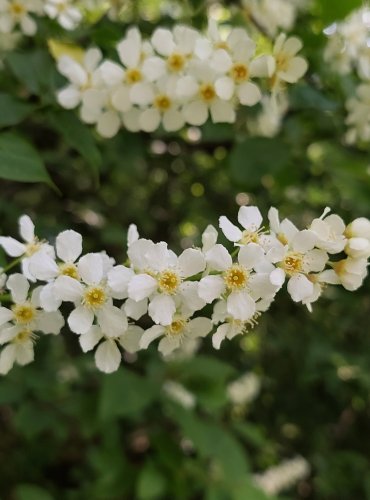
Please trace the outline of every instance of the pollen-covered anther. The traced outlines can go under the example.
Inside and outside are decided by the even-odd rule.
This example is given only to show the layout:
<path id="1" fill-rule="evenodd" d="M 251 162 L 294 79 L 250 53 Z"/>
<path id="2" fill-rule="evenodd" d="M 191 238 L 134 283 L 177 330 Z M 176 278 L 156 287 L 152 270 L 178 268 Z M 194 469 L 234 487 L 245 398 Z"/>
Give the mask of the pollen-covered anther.
<path id="1" fill-rule="evenodd" d="M 249 78 L 249 71 L 248 67 L 244 64 L 240 63 L 235 63 L 237 64 L 234 64 L 230 71 L 230 75 L 233 80 L 237 83 L 241 83 Z"/>
<path id="2" fill-rule="evenodd" d="M 235 264 L 226 271 L 224 275 L 224 279 L 225 283 L 229 290 L 235 291 L 244 289 L 246 286 L 248 281 L 249 275 L 248 271 L 243 266 Z"/>
<path id="3" fill-rule="evenodd" d="M 285 257 L 282 263 L 282 267 L 288 275 L 293 275 L 302 271 L 303 269 L 303 255 L 297 252 L 289 252 Z"/>
<path id="4" fill-rule="evenodd" d="M 259 242 L 259 238 L 262 231 L 262 229 L 255 231 L 244 230 L 242 234 L 242 238 L 240 239 L 239 243 L 245 245 L 250 243 L 254 243 L 258 244 Z"/>
<path id="5" fill-rule="evenodd" d="M 36 340 L 37 336 L 33 331 L 28 329 L 23 329 L 25 330 L 21 330 L 16 336 L 14 340 L 17 343 L 22 343 L 27 341 L 30 340 L 34 342 Z"/>
<path id="6" fill-rule="evenodd" d="M 216 92 L 214 86 L 211 84 L 204 84 L 202 85 L 201 85 L 199 93 L 200 93 L 200 97 L 204 100 L 202 101 L 208 102 L 212 101 L 216 96 Z"/>
<path id="7" fill-rule="evenodd" d="M 183 68 L 185 64 L 186 60 L 186 58 L 181 54 L 177 53 L 173 53 L 168 57 L 167 62 L 167 66 L 171 72 L 180 72 Z"/>
<path id="8" fill-rule="evenodd" d="M 141 81 L 143 78 L 142 74 L 140 70 L 135 68 L 131 68 L 126 71 L 125 79 L 128 84 L 133 84 Z"/>
<path id="9" fill-rule="evenodd" d="M 176 293 L 181 282 L 181 278 L 178 273 L 172 270 L 166 270 L 159 274 L 158 281 L 159 290 L 164 293 L 172 295 Z"/>
<path id="10" fill-rule="evenodd" d="M 63 263 L 59 265 L 59 274 L 61 275 L 68 276 L 77 280 L 80 280 L 78 270 L 76 265 L 72 263 Z"/>
<path id="11" fill-rule="evenodd" d="M 84 305 L 93 309 L 101 307 L 106 301 L 106 294 L 103 288 L 98 286 L 92 286 L 87 289 L 84 295 L 83 301 Z"/>
<path id="12" fill-rule="evenodd" d="M 161 111 L 167 111 L 171 106 L 171 101 L 169 97 L 165 95 L 160 95 L 155 98 L 154 104 L 157 109 Z"/>
<path id="13" fill-rule="evenodd" d="M 186 328 L 187 322 L 188 321 L 184 318 L 179 318 L 173 319 L 173 322 L 167 327 L 166 328 L 166 334 L 173 337 L 177 337 L 182 336 Z"/>
<path id="14" fill-rule="evenodd" d="M 35 319 L 37 312 L 34 306 L 30 303 L 25 303 L 23 304 L 17 304 L 12 307 L 12 310 L 14 315 L 15 321 L 19 324 L 25 324 L 29 323 Z"/>

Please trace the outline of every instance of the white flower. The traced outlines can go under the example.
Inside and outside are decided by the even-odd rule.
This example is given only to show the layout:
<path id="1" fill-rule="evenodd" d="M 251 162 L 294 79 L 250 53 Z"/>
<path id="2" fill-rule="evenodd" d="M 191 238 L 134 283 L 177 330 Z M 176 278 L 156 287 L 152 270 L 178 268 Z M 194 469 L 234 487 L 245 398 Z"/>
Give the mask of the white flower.
<path id="1" fill-rule="evenodd" d="M 24 242 L 21 242 L 11 237 L 0 237 L 0 245 L 9 256 L 21 258 L 22 262 L 22 272 L 29 280 L 34 281 L 34 277 L 29 269 L 31 258 L 32 256 L 41 251 L 51 256 L 54 256 L 54 250 L 48 243 L 41 241 L 34 235 L 34 224 L 28 215 L 22 215 L 19 220 L 19 231 Z"/>
<path id="2" fill-rule="evenodd" d="M 197 126 L 204 124 L 207 121 L 209 112 L 213 123 L 223 122 L 232 123 L 235 121 L 235 111 L 233 103 L 219 98 L 215 86 L 218 75 L 218 73 L 202 61 L 194 60 L 189 65 L 188 75 L 179 78 L 177 85 L 177 93 L 180 99 L 184 99 L 183 111 L 185 119 L 189 124 Z"/>
<path id="3" fill-rule="evenodd" d="M 259 243 L 260 241 L 262 228 L 261 227 L 263 219 L 261 214 L 258 208 L 254 206 L 243 206 L 239 208 L 238 216 L 238 220 L 243 229 L 243 231 L 229 221 L 231 220 L 224 216 L 219 217 L 219 224 L 222 231 L 227 239 L 241 246 L 250 243 Z"/>
<path id="4" fill-rule="evenodd" d="M 167 380 L 163 385 L 163 390 L 168 397 L 182 406 L 187 409 L 191 409 L 195 407 L 196 403 L 196 399 L 193 393 L 189 391 L 181 384 L 177 382 L 171 380 Z"/>
<path id="5" fill-rule="evenodd" d="M 273 49 L 273 55 L 275 62 L 275 71 L 271 78 L 272 86 L 274 88 L 279 88 L 280 82 L 295 83 L 306 73 L 308 66 L 307 61 L 303 58 L 296 55 L 299 52 L 303 45 L 300 39 L 293 37 L 288 37 L 282 33 L 276 39 Z"/>
<path id="6" fill-rule="evenodd" d="M 201 298 L 209 303 L 225 294 L 227 297 L 226 301 L 228 314 L 237 320 L 246 321 L 250 320 L 254 315 L 256 311 L 256 301 L 261 298 L 267 296 L 274 295 L 277 289 L 270 281 L 268 273 L 253 273 L 252 270 L 259 266 L 265 257 L 262 248 L 254 242 L 240 248 L 238 255 L 238 263 L 233 263 L 232 258 L 227 250 L 223 245 L 217 244 L 206 253 L 207 257 L 208 269 L 220 272 L 223 274 L 211 274 L 202 278 L 199 283 L 198 293 Z"/>
<path id="7" fill-rule="evenodd" d="M 262 315 L 260 314 L 268 309 L 273 299 L 273 296 L 269 298 L 257 301 L 256 306 L 256 310 L 253 316 L 248 320 L 244 321 L 236 319 L 232 316 L 230 314 L 227 309 L 227 304 L 225 300 L 218 301 L 214 306 L 212 317 L 212 322 L 219 325 L 212 337 L 212 344 L 215 349 L 220 349 L 221 344 L 226 337 L 229 341 L 238 335 L 242 335 L 248 332 L 258 324 L 258 318 Z"/>
<path id="8" fill-rule="evenodd" d="M 350 126 L 350 127 L 346 135 L 347 142 L 351 144 L 361 141 L 368 142 L 370 141 L 370 84 L 364 83 L 358 86 L 356 90 L 356 96 L 347 100 L 346 105 L 348 111 L 348 115 L 346 119 L 346 124 Z"/>
<path id="9" fill-rule="evenodd" d="M 95 354 L 95 363 L 99 370 L 106 373 L 112 373 L 118 369 L 121 361 L 122 356 L 119 346 L 123 348 L 128 352 L 133 353 L 140 349 L 139 344 L 143 331 L 140 327 L 133 325 L 123 325 L 122 332 L 118 335 L 104 334 L 102 329 L 98 326 L 94 325 L 86 332 L 79 337 L 79 341 L 83 351 L 88 352 L 98 345 Z"/>
<path id="10" fill-rule="evenodd" d="M 60 26 L 67 30 L 74 30 L 79 24 L 82 19 L 82 15 L 78 8 L 74 7 L 72 3 L 73 0 L 46 0 L 44 8 L 45 13 L 52 19 L 56 19 Z"/>
<path id="11" fill-rule="evenodd" d="M 31 36 L 35 34 L 37 30 L 37 26 L 35 21 L 30 14 L 35 13 L 40 13 L 42 6 L 41 2 L 38 0 L 0 0 L 0 32 L 10 34 L 18 24 L 22 32 L 26 35 Z"/>
<path id="12" fill-rule="evenodd" d="M 254 400 L 257 396 L 260 390 L 261 385 L 260 378 L 255 374 L 251 372 L 245 374 L 241 377 L 234 381 L 228 384 L 227 389 L 227 394 L 229 399 L 233 404 L 238 405 L 243 405 L 248 404 Z"/>
<path id="13" fill-rule="evenodd" d="M 346 239 L 344 235 L 344 232 L 346 228 L 343 220 L 337 214 L 332 214 L 326 217 L 327 213 L 330 212 L 330 208 L 326 208 L 323 214 L 320 218 L 314 219 L 309 227 L 309 229 L 317 235 L 317 240 L 315 246 L 320 249 L 324 250 L 330 254 L 334 254 L 342 252 L 346 244 Z"/>
<path id="14" fill-rule="evenodd" d="M 100 50 L 96 48 L 91 48 L 85 52 L 82 62 L 80 62 L 67 55 L 64 55 L 59 58 L 57 66 L 59 72 L 65 76 L 70 82 L 70 84 L 58 92 L 57 97 L 59 103 L 63 108 L 72 109 L 78 106 L 81 102 L 85 94 L 89 89 L 94 88 L 97 82 L 97 75 L 96 71 L 102 59 L 102 54 Z"/>
<path id="15" fill-rule="evenodd" d="M 269 212 L 270 225 L 280 244 L 270 250 L 266 255 L 279 267 L 269 275 L 273 283 L 278 284 L 284 282 L 286 275 L 288 278 L 288 291 L 294 301 L 299 302 L 304 300 L 313 295 L 314 287 L 308 276 L 311 273 L 319 272 L 323 271 L 328 260 L 328 256 L 326 252 L 315 247 L 318 237 L 313 231 L 309 230 L 299 231 L 287 218 L 280 224 L 277 209 L 271 208 Z"/>
<path id="16" fill-rule="evenodd" d="M 274 37 L 277 33 L 279 29 L 290 30 L 293 26 L 296 17 L 297 7 L 294 3 L 288 0 L 242 0 L 242 4 L 246 11 L 247 17 L 251 16 L 267 33 L 270 37 Z"/>
<path id="17" fill-rule="evenodd" d="M 140 342 L 141 349 L 147 349 L 151 342 L 162 336 L 160 343 L 159 341 L 158 349 L 162 354 L 166 356 L 179 347 L 184 342 L 188 342 L 200 337 L 204 337 L 212 330 L 212 323 L 210 319 L 203 317 L 198 317 L 191 320 L 187 314 L 180 312 L 174 315 L 170 324 L 166 326 L 159 325 L 155 325 L 145 331 L 142 336 Z"/>
<path id="18" fill-rule="evenodd" d="M 332 284 L 342 284 L 345 289 L 351 291 L 357 290 L 362 284 L 364 279 L 367 275 L 367 268 L 368 264 L 367 259 L 363 258 L 357 259 L 350 257 L 346 258 L 348 259 L 343 259 L 337 262 L 331 264 L 336 274 L 336 283 L 334 278 Z"/>
<path id="19" fill-rule="evenodd" d="M 182 301 L 192 312 L 203 307 L 203 302 L 198 299 L 196 288 L 196 283 L 185 280 L 205 270 L 205 260 L 201 250 L 187 249 L 178 257 L 167 248 L 167 244 L 163 242 L 155 244 L 148 240 L 139 239 L 130 246 L 128 253 L 133 267 L 141 271 L 130 280 L 128 287 L 128 294 L 131 299 L 138 302 L 146 298 L 150 300 L 148 311 L 150 316 L 156 324 L 170 325 L 178 305 L 178 301 Z"/>
<path id="20" fill-rule="evenodd" d="M 346 237 L 348 238 L 347 243 L 345 250 L 346 254 L 354 258 L 370 258 L 370 223 L 369 219 L 363 218 L 356 219 L 346 227 L 345 232 Z"/>
<path id="21" fill-rule="evenodd" d="M 68 317 L 68 323 L 71 330 L 78 334 L 85 334 L 91 327 L 96 316 L 99 325 L 106 334 L 112 336 L 119 336 L 127 327 L 127 318 L 124 312 L 120 309 L 112 304 L 112 300 L 115 296 L 114 292 L 108 287 L 106 277 L 107 271 L 104 267 L 104 260 L 102 254 L 90 253 L 80 258 L 77 267 L 81 282 L 67 275 L 58 276 L 54 283 L 53 292 L 58 300 L 74 302 L 75 308 Z"/>
<path id="22" fill-rule="evenodd" d="M 21 365 L 24 365 L 33 361 L 33 342 L 36 338 L 35 332 L 41 332 L 47 334 L 58 334 L 64 324 L 64 320 L 60 312 L 45 312 L 40 309 L 39 298 L 40 289 L 36 288 L 29 298 L 29 283 L 23 275 L 19 274 L 12 274 L 7 281 L 7 287 L 10 291 L 14 305 L 9 309 L 4 307 L 0 307 L 0 343 L 8 345 L 1 351 L 0 358 L 0 373 L 5 374 L 10 370 L 15 362 Z"/>
<path id="23" fill-rule="evenodd" d="M 256 117 L 248 117 L 247 126 L 248 130 L 255 136 L 269 137 L 273 137 L 277 135 L 281 129 L 282 121 L 288 109 L 289 105 L 288 99 L 285 93 L 280 93 L 275 96 L 264 96 L 261 102 L 262 108 Z"/>
<path id="24" fill-rule="evenodd" d="M 256 483 L 267 495 L 277 495 L 283 490 L 290 488 L 299 481 L 307 477 L 310 471 L 309 463 L 302 457 L 299 456 L 292 459 L 283 461 L 281 464 L 271 467 L 261 474 L 257 474 L 253 477 Z"/>

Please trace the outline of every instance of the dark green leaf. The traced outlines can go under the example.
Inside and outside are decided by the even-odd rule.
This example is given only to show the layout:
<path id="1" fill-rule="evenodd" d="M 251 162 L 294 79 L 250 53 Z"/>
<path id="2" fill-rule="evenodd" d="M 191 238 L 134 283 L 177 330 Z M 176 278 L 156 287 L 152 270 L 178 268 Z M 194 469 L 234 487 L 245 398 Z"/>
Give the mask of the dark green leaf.
<path id="1" fill-rule="evenodd" d="M 17 486 L 15 493 L 15 500 L 53 500 L 53 497 L 44 489 L 34 485 L 30 484 L 23 484 Z"/>
<path id="2" fill-rule="evenodd" d="M 163 498 L 164 493 L 166 488 L 166 482 L 164 478 L 158 469 L 151 463 L 147 463 L 141 471 L 138 479 L 137 488 L 137 496 L 138 500 L 153 500 L 159 498 Z"/>
<path id="3" fill-rule="evenodd" d="M 22 121 L 35 109 L 32 105 L 25 103 L 9 94 L 4 93 L 0 93 L 0 127 L 5 127 L 15 125 Z"/>
<path id="4" fill-rule="evenodd" d="M 0 135 L 0 178 L 22 182 L 44 182 L 54 186 L 40 156 L 36 150 L 26 141 L 17 135 L 10 133 L 4 133 Z"/>

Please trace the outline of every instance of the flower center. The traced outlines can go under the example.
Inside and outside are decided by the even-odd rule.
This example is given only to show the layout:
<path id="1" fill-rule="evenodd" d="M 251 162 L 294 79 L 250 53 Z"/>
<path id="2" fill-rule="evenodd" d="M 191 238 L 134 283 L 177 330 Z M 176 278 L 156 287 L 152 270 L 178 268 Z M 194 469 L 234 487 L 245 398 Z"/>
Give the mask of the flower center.
<path id="1" fill-rule="evenodd" d="M 127 83 L 129 84 L 133 84 L 138 82 L 142 80 L 142 75 L 141 71 L 135 68 L 131 68 L 126 71 L 126 75 L 125 75 Z"/>
<path id="2" fill-rule="evenodd" d="M 246 65 L 241 63 L 237 63 L 235 64 L 234 64 L 230 71 L 230 75 L 236 83 L 240 83 L 248 79 L 249 75 L 249 71 Z"/>
<path id="3" fill-rule="evenodd" d="M 180 72 L 183 68 L 185 64 L 185 57 L 181 54 L 177 53 L 173 53 L 168 57 L 167 61 L 167 65 L 170 71 L 175 72 Z"/>
<path id="4" fill-rule="evenodd" d="M 214 46 L 217 49 L 223 49 L 227 51 L 229 49 L 228 45 L 226 41 L 218 41 L 220 42 L 216 42 Z"/>
<path id="5" fill-rule="evenodd" d="M 61 3 L 57 5 L 57 9 L 60 14 L 67 10 L 67 4 L 64 2 Z"/>
<path id="6" fill-rule="evenodd" d="M 29 340 L 35 340 L 37 336 L 30 330 L 26 329 L 24 329 L 19 332 L 14 339 L 15 342 L 17 343 L 21 343 L 25 342 Z"/>
<path id="7" fill-rule="evenodd" d="M 29 303 L 25 303 L 23 304 L 15 304 L 12 308 L 13 313 L 15 318 L 15 321 L 20 324 L 26 324 L 31 322 L 36 316 L 37 312 L 34 306 Z"/>
<path id="8" fill-rule="evenodd" d="M 10 4 L 10 9 L 11 13 L 15 16 L 20 16 L 26 12 L 26 10 L 24 6 L 20 3 L 16 1 Z"/>
<path id="9" fill-rule="evenodd" d="M 224 275 L 224 280 L 226 285 L 230 290 L 234 291 L 244 289 L 246 286 L 248 281 L 249 275 L 248 271 L 241 265 L 235 264 L 226 271 Z"/>
<path id="10" fill-rule="evenodd" d="M 283 245 L 287 245 L 288 243 L 288 241 L 284 233 L 279 233 L 278 235 L 277 233 L 277 238 Z"/>
<path id="11" fill-rule="evenodd" d="M 289 58 L 291 57 L 283 52 L 281 52 L 275 57 L 276 61 L 276 66 L 279 72 L 280 71 L 286 71 L 291 58 Z"/>
<path id="12" fill-rule="evenodd" d="M 83 301 L 84 305 L 90 308 L 95 309 L 101 307 L 105 302 L 107 297 L 105 292 L 103 288 L 98 286 L 92 286 L 87 289 L 84 295 Z"/>
<path id="13" fill-rule="evenodd" d="M 212 84 L 202 84 L 200 88 L 200 97 L 206 102 L 210 102 L 215 98 L 216 94 L 214 87 Z"/>
<path id="14" fill-rule="evenodd" d="M 297 252 L 289 252 L 285 257 L 281 264 L 281 266 L 285 271 L 288 275 L 293 275 L 302 271 L 303 267 L 303 255 Z"/>
<path id="15" fill-rule="evenodd" d="M 157 109 L 161 111 L 167 111 L 171 106 L 171 100 L 165 95 L 160 95 L 155 98 L 154 104 Z"/>
<path id="16" fill-rule="evenodd" d="M 181 278 L 175 271 L 171 270 L 166 270 L 159 274 L 158 283 L 159 289 L 162 293 L 171 294 L 175 294 L 181 282 Z"/>
<path id="17" fill-rule="evenodd" d="M 26 249 L 25 254 L 29 257 L 33 255 L 40 249 L 42 245 L 40 241 L 36 238 L 34 238 L 34 240 L 26 245 Z"/>
<path id="18" fill-rule="evenodd" d="M 68 276 L 77 280 L 80 280 L 76 264 L 70 263 L 64 263 L 59 265 L 59 274 L 61 275 Z"/>
<path id="19" fill-rule="evenodd" d="M 174 320 L 170 325 L 166 327 L 166 334 L 173 337 L 178 337 L 183 335 L 181 334 L 183 334 L 187 324 L 187 320 L 184 318 L 180 317 L 175 319 Z"/>
<path id="20" fill-rule="evenodd" d="M 259 241 L 259 232 L 257 231 L 252 231 L 244 230 L 242 234 L 242 238 L 241 238 L 239 243 L 243 244 L 244 245 L 251 243 L 258 243 Z"/>

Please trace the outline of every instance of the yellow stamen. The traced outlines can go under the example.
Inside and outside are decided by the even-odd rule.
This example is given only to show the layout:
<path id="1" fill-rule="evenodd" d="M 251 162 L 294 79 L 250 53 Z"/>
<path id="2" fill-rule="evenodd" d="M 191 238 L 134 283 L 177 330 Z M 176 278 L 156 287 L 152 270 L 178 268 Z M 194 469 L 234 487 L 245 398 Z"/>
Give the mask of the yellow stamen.
<path id="1" fill-rule="evenodd" d="M 202 84 L 200 88 L 200 97 L 206 102 L 211 102 L 216 96 L 216 92 L 213 85 L 211 84 Z"/>
<path id="2" fill-rule="evenodd" d="M 103 288 L 99 286 L 90 286 L 86 291 L 84 295 L 83 302 L 84 305 L 92 309 L 96 309 L 101 307 L 106 301 L 107 297 L 105 292 Z"/>
<path id="3" fill-rule="evenodd" d="M 175 319 L 174 319 L 172 323 L 168 326 L 166 328 L 166 334 L 173 337 L 177 337 L 182 336 L 186 327 L 188 321 L 184 318 L 183 317 L 179 317 Z"/>
<path id="4" fill-rule="evenodd" d="M 165 95 L 160 95 L 156 97 L 154 101 L 154 104 L 157 109 L 161 111 L 167 111 L 171 106 L 171 100 Z"/>
<path id="5" fill-rule="evenodd" d="M 168 269 L 159 274 L 158 281 L 159 290 L 164 293 L 172 295 L 176 293 L 181 282 L 181 278 L 175 271 Z"/>
<path id="6" fill-rule="evenodd" d="M 230 75 L 236 83 L 240 83 L 248 79 L 249 77 L 249 72 L 248 68 L 245 64 L 239 63 L 235 63 L 237 64 L 234 64 L 230 71 Z"/>
<path id="7" fill-rule="evenodd" d="M 9 7 L 10 8 L 10 12 L 15 16 L 20 16 L 26 13 L 26 9 L 25 8 L 20 2 L 15 1 L 11 3 Z"/>
<path id="8" fill-rule="evenodd" d="M 37 312 L 35 308 L 31 303 L 27 302 L 23 304 L 17 304 L 13 305 L 12 310 L 14 315 L 15 321 L 19 324 L 25 324 L 29 323 L 35 319 Z"/>
<path id="9" fill-rule="evenodd" d="M 76 265 L 72 263 L 64 263 L 59 265 L 59 274 L 61 275 L 68 276 L 77 280 L 81 279 L 79 277 L 78 270 Z"/>
<path id="10" fill-rule="evenodd" d="M 181 54 L 177 53 L 173 53 L 168 57 L 167 62 L 167 66 L 171 72 L 180 72 L 183 68 L 185 64 L 186 60 L 184 56 Z"/>
<path id="11" fill-rule="evenodd" d="M 291 276 L 302 271 L 303 269 L 303 254 L 301 254 L 297 252 L 288 252 L 281 264 L 280 264 L 287 274 Z"/>
<path id="12" fill-rule="evenodd" d="M 129 84 L 133 84 L 138 82 L 142 80 L 142 74 L 140 70 L 135 68 L 131 68 L 127 70 L 126 73 L 125 78 L 126 76 L 126 82 Z"/>
<path id="13" fill-rule="evenodd" d="M 225 283 L 229 290 L 234 291 L 241 290 L 245 288 L 248 282 L 249 274 L 247 270 L 242 265 L 235 264 L 226 271 L 224 275 L 224 279 Z"/>

